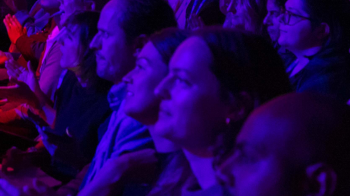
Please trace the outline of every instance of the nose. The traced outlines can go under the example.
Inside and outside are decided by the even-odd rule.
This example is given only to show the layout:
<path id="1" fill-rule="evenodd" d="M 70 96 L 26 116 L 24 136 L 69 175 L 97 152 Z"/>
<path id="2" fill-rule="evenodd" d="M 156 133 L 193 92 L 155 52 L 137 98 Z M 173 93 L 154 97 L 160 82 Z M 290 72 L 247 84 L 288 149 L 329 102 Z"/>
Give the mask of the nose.
<path id="1" fill-rule="evenodd" d="M 282 24 L 286 24 L 285 21 L 285 14 L 284 13 L 280 14 L 280 16 L 278 18 L 279 23 Z"/>
<path id="2" fill-rule="evenodd" d="M 127 75 L 123 77 L 122 81 L 126 84 L 132 84 L 133 81 L 132 76 L 132 72 L 134 71 L 130 71 Z"/>
<path id="3" fill-rule="evenodd" d="M 271 19 L 270 21 L 269 12 L 265 17 L 263 21 L 263 24 L 266 25 L 271 24 Z"/>
<path id="4" fill-rule="evenodd" d="M 236 14 L 237 10 L 236 9 L 236 1 L 238 0 L 231 0 L 227 8 L 227 13 L 232 12 L 230 13 Z"/>
<path id="5" fill-rule="evenodd" d="M 92 40 L 90 44 L 90 48 L 96 50 L 102 49 L 101 48 L 101 41 L 99 33 L 97 33 Z"/>
<path id="6" fill-rule="evenodd" d="M 169 88 L 169 80 L 167 76 L 166 78 L 164 78 L 156 88 L 154 92 L 155 95 L 161 99 L 170 99 L 171 95 L 170 97 Z"/>

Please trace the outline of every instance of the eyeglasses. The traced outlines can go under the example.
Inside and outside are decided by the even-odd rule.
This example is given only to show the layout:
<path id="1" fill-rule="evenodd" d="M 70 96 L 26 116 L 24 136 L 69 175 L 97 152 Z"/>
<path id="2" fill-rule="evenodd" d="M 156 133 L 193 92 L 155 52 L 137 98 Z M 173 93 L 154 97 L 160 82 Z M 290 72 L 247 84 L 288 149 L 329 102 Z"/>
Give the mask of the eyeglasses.
<path id="1" fill-rule="evenodd" d="M 279 17 L 282 13 L 281 11 L 268 11 L 267 17 L 274 17 L 275 18 Z"/>
<path id="2" fill-rule="evenodd" d="M 282 13 L 280 21 L 281 22 L 286 25 L 292 26 L 304 20 L 308 20 L 313 21 L 313 19 L 312 18 L 299 15 L 286 10 Z"/>

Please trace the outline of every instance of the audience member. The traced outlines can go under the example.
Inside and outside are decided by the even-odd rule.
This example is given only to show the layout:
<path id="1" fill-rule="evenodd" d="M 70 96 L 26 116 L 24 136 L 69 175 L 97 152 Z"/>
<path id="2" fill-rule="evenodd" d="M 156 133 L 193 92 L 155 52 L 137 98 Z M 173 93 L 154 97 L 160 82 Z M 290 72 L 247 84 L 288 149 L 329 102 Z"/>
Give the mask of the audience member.
<path id="1" fill-rule="evenodd" d="M 35 85 L 32 89 L 35 94 L 40 101 L 38 108 L 31 108 L 31 111 L 40 110 L 41 115 L 52 128 L 51 132 L 48 127 L 40 127 L 45 130 L 45 133 L 49 132 L 53 134 L 48 135 L 48 142 L 55 144 L 54 148 L 50 148 L 49 145 L 45 145 L 52 158 L 52 162 L 60 176 L 71 178 L 75 176 L 80 169 L 91 161 L 97 146 L 97 130 L 99 126 L 107 118 L 110 113 L 109 105 L 107 101 L 107 93 L 112 84 L 99 78 L 96 73 L 96 63 L 94 51 L 89 48 L 89 43 L 97 32 L 97 22 L 99 18 L 99 14 L 94 12 L 78 12 L 69 17 L 65 25 L 66 28 L 62 31 L 59 38 L 61 44 L 62 58 L 60 62 L 61 66 L 65 69 L 62 73 L 59 86 L 56 92 L 54 108 L 48 103 L 36 80 L 32 71 L 27 72 L 26 80 L 33 80 L 25 82 Z M 36 151 L 42 151 L 46 152 L 43 145 L 37 145 Z M 3 165 L 3 169 L 6 169 L 7 165 Z M 28 113 L 23 115 L 28 117 Z M 45 140 L 43 144 L 48 144 Z M 39 123 L 38 126 L 44 126 Z M 26 111 L 22 109 L 21 112 Z"/>
<path id="2" fill-rule="evenodd" d="M 146 42 L 149 35 L 164 28 L 177 26 L 173 13 L 169 5 L 164 0 L 111 0 L 102 11 L 98 26 L 99 31 L 89 46 L 96 50 L 97 62 L 97 73 L 100 77 L 111 81 L 115 84 L 110 91 L 109 99 L 111 108 L 113 112 L 111 116 L 104 126 L 100 127 L 101 135 L 103 134 L 96 151 L 95 156 L 80 188 L 88 187 L 93 181 L 95 176 L 108 176 L 109 172 L 108 169 L 104 169 L 104 164 L 109 160 L 117 159 L 120 155 L 131 152 L 150 147 L 151 140 L 145 127 L 138 122 L 127 116 L 124 112 L 124 98 L 126 93 L 125 84 L 121 83 L 124 76 L 134 68 L 136 59 L 135 57 Z"/>
<path id="3" fill-rule="evenodd" d="M 153 146 L 149 133 L 143 125 L 127 116 L 124 112 L 124 98 L 126 93 L 125 84 L 121 83 L 123 77 L 134 68 L 136 59 L 134 55 L 138 53 L 146 41 L 149 35 L 164 28 L 177 26 L 173 13 L 169 5 L 164 0 L 112 0 L 103 8 L 98 25 L 98 32 L 89 46 L 96 51 L 97 67 L 97 73 L 100 77 L 110 81 L 115 84 L 111 89 L 108 96 L 110 106 L 113 111 L 111 115 L 100 127 L 98 131 L 99 135 L 99 144 L 92 162 L 84 168 L 78 176 L 64 187 L 58 190 L 57 194 L 76 194 L 79 183 L 82 190 L 87 187 L 93 182 L 96 176 L 103 176 L 97 179 L 103 181 L 103 177 L 108 179 L 110 173 L 108 169 L 108 165 L 104 166 L 108 160 L 116 159 L 121 155 Z M 84 178 L 81 184 L 81 178 Z"/>
<path id="4" fill-rule="evenodd" d="M 327 98 L 305 93 L 298 94 L 294 93 L 282 96 L 262 106 L 252 113 L 244 125 L 236 140 L 235 148 L 231 156 L 221 167 L 219 175 L 226 185 L 232 188 L 232 195 L 239 196 L 252 195 L 256 196 L 287 195 L 299 196 L 304 195 L 318 195 L 341 196 L 350 194 L 349 182 L 350 168 L 350 160 L 348 156 L 350 148 L 349 144 L 350 137 L 349 133 L 350 125 L 350 108 L 345 103 L 340 104 Z"/>
<path id="5" fill-rule="evenodd" d="M 349 0 L 337 0 L 333 1 L 323 0 L 288 0 L 285 5 L 286 11 L 281 17 L 279 44 L 294 54 L 297 58 L 292 57 L 291 60 L 286 60 L 287 69 L 293 88 L 298 92 L 311 91 L 334 97 L 346 103 L 350 96 L 350 90 L 349 85 L 350 81 L 349 60 L 349 25 Z"/>
<path id="6" fill-rule="evenodd" d="M 193 0 L 191 1 L 190 1 L 186 10 L 186 29 L 190 29 L 195 30 L 202 27 L 207 26 L 218 25 L 222 26 L 225 20 L 225 16 L 220 10 L 219 4 L 219 0 Z"/>
<path id="7" fill-rule="evenodd" d="M 230 127 L 229 134 L 234 135 L 238 133 L 240 125 L 253 109 L 264 102 L 284 93 L 289 92 L 290 88 L 289 82 L 284 70 L 282 62 L 275 50 L 264 39 L 251 35 L 242 34 L 231 30 L 211 29 L 196 31 L 193 36 L 184 41 L 177 49 L 170 62 L 170 72 L 157 88 L 155 93 L 162 98 L 160 106 L 159 118 L 155 128 L 162 136 L 180 146 L 183 150 L 191 166 L 193 172 L 198 181 L 198 185 L 186 187 L 183 194 L 190 195 L 193 191 L 197 194 L 219 195 L 221 193 L 216 180 L 213 165 L 214 156 L 212 148 L 218 135 L 225 132 L 225 128 Z M 203 193 L 196 193 L 197 190 L 203 190 Z"/>
<path id="8" fill-rule="evenodd" d="M 151 162 L 155 157 L 151 157 L 142 156 L 141 153 L 146 155 L 148 151 L 141 151 L 130 153 L 126 156 L 122 156 L 118 159 L 109 162 L 110 168 L 108 168 L 109 172 L 113 173 L 113 180 L 105 181 L 100 181 L 96 180 L 87 187 L 84 192 L 89 195 L 119 195 L 117 191 L 122 191 L 123 186 L 128 187 L 123 191 L 123 195 L 180 195 L 182 186 L 190 174 L 190 169 L 186 160 L 180 148 L 170 141 L 158 136 L 154 129 L 154 125 L 158 119 L 159 103 L 159 98 L 154 95 L 154 91 L 159 82 L 168 74 L 168 64 L 171 57 L 176 48 L 182 41 L 186 39 L 188 32 L 170 28 L 158 33 L 152 35 L 147 43 L 140 52 L 136 61 L 136 67 L 124 77 L 124 81 L 127 85 L 127 95 L 125 99 L 125 110 L 126 114 L 146 125 L 150 132 L 155 145 L 156 151 L 157 162 Z M 129 165 L 127 171 L 124 171 L 123 167 L 118 167 L 128 159 L 132 158 L 128 161 Z M 126 181 L 132 181 L 135 183 L 127 184 L 122 184 Z M 142 186 L 141 184 L 134 182 L 143 182 Z M 145 164 L 148 162 L 154 164 Z M 96 179 L 100 177 L 96 176 Z"/>
<path id="9" fill-rule="evenodd" d="M 269 35 L 271 40 L 276 47 L 277 43 L 279 36 L 280 16 L 284 11 L 284 7 L 286 0 L 267 0 L 267 14 L 263 22 L 266 27 L 267 25 L 267 31 Z"/>
<path id="10" fill-rule="evenodd" d="M 267 36 L 266 29 L 263 24 L 264 19 L 267 13 L 266 4 L 267 0 L 231 0 L 229 6 L 227 7 L 226 20 L 224 24 L 224 28 L 231 28 L 238 29 L 254 33 L 260 35 Z"/>

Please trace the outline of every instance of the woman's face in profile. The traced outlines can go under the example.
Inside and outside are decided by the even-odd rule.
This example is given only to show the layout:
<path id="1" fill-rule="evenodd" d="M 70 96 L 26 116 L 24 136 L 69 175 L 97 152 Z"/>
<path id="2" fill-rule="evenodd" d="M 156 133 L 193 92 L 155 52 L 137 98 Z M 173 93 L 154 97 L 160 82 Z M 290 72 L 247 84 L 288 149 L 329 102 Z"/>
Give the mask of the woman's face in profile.
<path id="1" fill-rule="evenodd" d="M 83 54 L 81 45 L 80 40 L 80 26 L 76 25 L 68 25 L 66 29 L 65 27 L 60 33 L 59 37 L 59 41 L 61 45 L 60 49 L 62 53 L 62 56 L 60 62 L 61 67 L 65 69 L 71 69 L 76 67 L 80 64 L 82 57 Z"/>
<path id="2" fill-rule="evenodd" d="M 163 78 L 167 75 L 168 71 L 168 66 L 163 61 L 161 56 L 158 51 L 155 47 L 152 42 L 148 42 L 143 48 L 137 57 L 136 64 L 135 68 L 124 77 L 123 80 L 127 85 L 127 94 L 125 100 L 125 110 L 126 114 L 147 125 L 155 123 L 158 118 L 159 106 L 160 99 L 154 95 L 154 91 L 157 86 Z"/>
<path id="3" fill-rule="evenodd" d="M 213 144 L 217 134 L 217 128 L 225 122 L 226 106 L 221 99 L 220 94 L 220 83 L 210 69 L 213 62 L 213 56 L 209 48 L 201 38 L 195 37 L 191 37 L 185 41 L 178 47 L 171 60 L 169 66 L 169 74 L 163 80 L 157 88 L 156 93 L 161 99 L 159 118 L 156 124 L 156 131 L 163 135 L 164 137 L 185 148 L 197 148 L 206 147 Z"/>

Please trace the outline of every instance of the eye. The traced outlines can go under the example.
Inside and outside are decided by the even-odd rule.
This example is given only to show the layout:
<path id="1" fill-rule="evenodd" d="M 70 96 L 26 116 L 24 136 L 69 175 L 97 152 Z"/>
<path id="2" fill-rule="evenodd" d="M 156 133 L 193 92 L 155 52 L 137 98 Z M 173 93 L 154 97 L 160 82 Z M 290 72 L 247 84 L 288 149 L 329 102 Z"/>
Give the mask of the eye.
<path id="1" fill-rule="evenodd" d="M 136 70 L 144 70 L 145 68 L 140 64 L 136 64 Z"/>
<path id="2" fill-rule="evenodd" d="M 181 84 L 179 85 L 184 85 L 189 86 L 190 84 L 191 83 L 187 80 L 179 76 L 176 76 L 175 79 L 176 83 Z"/>

